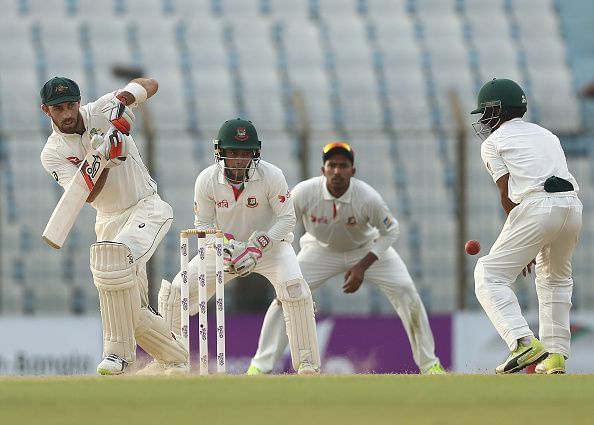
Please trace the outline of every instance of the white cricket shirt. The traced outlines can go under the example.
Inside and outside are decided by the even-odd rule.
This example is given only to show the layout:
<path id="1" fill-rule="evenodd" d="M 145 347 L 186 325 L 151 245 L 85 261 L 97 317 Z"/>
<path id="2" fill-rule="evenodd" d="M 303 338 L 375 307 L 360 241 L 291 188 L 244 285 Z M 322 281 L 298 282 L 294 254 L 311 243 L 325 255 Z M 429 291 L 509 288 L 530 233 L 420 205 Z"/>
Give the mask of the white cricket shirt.
<path id="1" fill-rule="evenodd" d="M 510 173 L 508 192 L 508 196 L 511 201 L 517 204 L 529 194 L 533 192 L 544 192 L 544 181 L 551 176 L 556 176 L 571 182 L 576 192 L 579 190 L 577 182 L 568 169 L 566 158 L 558 137 L 546 129 L 532 123 L 526 122 L 518 117 L 504 123 L 481 144 L 481 156 L 486 167 L 495 182 L 505 174 Z"/>
<path id="2" fill-rule="evenodd" d="M 53 132 L 49 137 L 41 153 L 41 162 L 48 173 L 64 188 L 68 185 L 86 154 L 90 149 L 91 134 L 97 129 L 102 135 L 111 127 L 109 122 L 101 111 L 104 106 L 116 93 L 109 93 L 96 100 L 83 106 L 79 109 L 85 126 L 85 131 L 82 136 L 78 134 L 64 134 L 52 123 Z M 91 204 L 98 212 L 109 213 L 124 210 L 138 203 L 141 199 L 157 193 L 157 184 L 150 176 L 141 158 L 132 136 L 124 136 L 128 145 L 128 158 L 118 166 L 110 168 L 109 174 L 102 190 Z"/>
<path id="3" fill-rule="evenodd" d="M 378 192 L 366 183 L 355 178 L 351 178 L 348 189 L 340 198 L 336 198 L 329 193 L 324 176 L 318 176 L 298 183 L 292 191 L 293 202 L 297 216 L 302 218 L 306 232 L 313 236 L 318 242 L 334 251 L 345 252 L 359 248 L 375 240 L 370 250 L 378 257 L 395 242 L 399 234 L 399 224 Z"/>
<path id="4" fill-rule="evenodd" d="M 285 177 L 279 168 L 265 161 L 261 160 L 250 180 L 244 184 L 243 190 L 239 194 L 221 173 L 217 164 L 212 165 L 201 172 L 196 180 L 194 204 L 195 214 L 195 228 L 200 229 L 209 229 L 216 228 L 233 235 L 236 240 L 246 241 L 252 233 L 258 230 L 267 232 L 271 239 L 293 242 L 293 232 L 296 220 L 292 199 Z"/>

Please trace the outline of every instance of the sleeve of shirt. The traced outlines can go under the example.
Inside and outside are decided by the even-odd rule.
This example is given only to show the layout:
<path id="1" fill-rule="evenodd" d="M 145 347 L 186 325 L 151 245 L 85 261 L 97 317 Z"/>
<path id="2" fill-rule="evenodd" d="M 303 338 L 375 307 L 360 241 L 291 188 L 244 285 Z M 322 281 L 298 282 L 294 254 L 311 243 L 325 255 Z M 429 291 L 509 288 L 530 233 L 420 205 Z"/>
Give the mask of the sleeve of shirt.
<path id="1" fill-rule="evenodd" d="M 279 171 L 278 175 L 273 175 L 269 182 L 270 186 L 269 197 L 269 202 L 276 217 L 276 219 L 272 226 L 267 232 L 271 239 L 276 240 L 282 240 L 286 238 L 289 233 L 293 231 L 296 223 L 296 218 L 292 196 L 285 178 L 283 174 Z"/>
<path id="2" fill-rule="evenodd" d="M 297 220 L 301 219 L 304 213 L 304 195 L 305 197 L 304 189 L 304 182 L 299 182 L 291 191 L 291 196 L 296 217 L 296 221 Z"/>
<path id="3" fill-rule="evenodd" d="M 377 192 L 375 196 L 369 200 L 368 204 L 369 210 L 369 224 L 377 228 L 379 232 L 380 236 L 375 242 L 370 251 L 379 258 L 381 254 L 394 244 L 398 237 L 400 232 L 399 228 L 399 224 L 392 214 L 385 202 Z"/>
<path id="4" fill-rule="evenodd" d="M 210 193 L 209 189 L 212 185 L 212 181 L 208 179 L 209 172 L 201 172 L 196 180 L 194 198 L 194 211 L 195 217 L 194 224 L 196 229 L 203 230 L 212 229 L 216 227 L 215 222 L 215 204 L 213 195 Z"/>
<path id="5" fill-rule="evenodd" d="M 112 125 L 102 111 L 106 104 L 115 96 L 116 92 L 112 92 L 104 95 L 94 101 L 87 104 L 81 107 L 81 112 L 87 116 L 88 129 L 92 134 L 96 129 L 101 133 L 106 133 Z"/>
<path id="6" fill-rule="evenodd" d="M 59 156 L 59 154 L 51 149 L 44 149 L 41 154 L 41 161 L 44 168 L 56 181 L 61 187 L 66 188 L 77 172 L 78 167 L 67 159 Z"/>
<path id="7" fill-rule="evenodd" d="M 482 143 L 481 148 L 481 156 L 484 163 L 488 171 L 491 175 L 494 182 L 495 182 L 501 177 L 509 172 L 506 165 L 501 157 L 498 153 L 496 148 L 494 144 L 491 140 L 487 139 Z"/>

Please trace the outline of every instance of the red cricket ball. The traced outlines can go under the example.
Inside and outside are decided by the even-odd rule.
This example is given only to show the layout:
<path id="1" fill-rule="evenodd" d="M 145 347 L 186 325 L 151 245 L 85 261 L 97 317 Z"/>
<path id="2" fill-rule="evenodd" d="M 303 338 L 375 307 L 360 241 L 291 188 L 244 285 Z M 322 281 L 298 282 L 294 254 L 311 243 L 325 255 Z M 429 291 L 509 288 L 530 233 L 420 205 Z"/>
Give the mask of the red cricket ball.
<path id="1" fill-rule="evenodd" d="M 465 250 L 467 254 L 471 255 L 475 255 L 479 253 L 480 251 L 480 243 L 476 240 L 470 240 L 466 242 L 465 246 Z"/>

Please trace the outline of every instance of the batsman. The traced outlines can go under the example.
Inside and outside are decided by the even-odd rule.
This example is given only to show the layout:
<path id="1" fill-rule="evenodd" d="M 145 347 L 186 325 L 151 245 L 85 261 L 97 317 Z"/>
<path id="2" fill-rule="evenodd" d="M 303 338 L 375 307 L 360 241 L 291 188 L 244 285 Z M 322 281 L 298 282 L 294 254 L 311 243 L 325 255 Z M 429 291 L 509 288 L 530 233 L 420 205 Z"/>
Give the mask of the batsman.
<path id="1" fill-rule="evenodd" d="M 145 167 L 130 132 L 134 117 L 130 108 L 139 105 L 158 91 L 157 80 L 142 78 L 134 79 L 121 90 L 107 94 L 81 107 L 81 97 L 79 87 L 73 80 L 62 77 L 53 77 L 41 88 L 42 110 L 51 120 L 52 131 L 41 154 L 41 161 L 45 169 L 66 191 L 59 205 L 80 205 L 76 197 L 84 196 L 97 212 L 95 227 L 97 242 L 90 247 L 90 266 L 99 295 L 103 334 L 103 358 L 96 370 L 101 375 L 116 375 L 124 373 L 129 365 L 135 361 L 137 343 L 170 371 L 184 369 L 187 353 L 183 345 L 175 339 L 165 321 L 149 306 L 146 264 L 171 225 L 173 209 L 158 196 L 156 184 Z M 60 217 L 53 214 L 47 230 L 49 234 L 60 236 L 65 222 L 72 222 L 71 216 L 77 217 L 78 211 L 60 208 Z M 81 173 L 85 176 L 89 191 L 70 191 L 70 182 L 81 178 Z M 100 166 L 90 166 L 91 172 L 84 170 L 89 151 L 99 158 Z"/>
<path id="2" fill-rule="evenodd" d="M 200 173 L 195 183 L 195 226 L 199 231 L 216 228 L 224 231 L 230 240 L 224 245 L 225 283 L 238 276 L 246 276 L 254 271 L 267 278 L 273 284 L 278 299 L 282 301 L 285 326 L 289 341 L 293 366 L 298 374 L 316 374 L 321 370 L 312 297 L 309 287 L 304 280 L 294 251 L 291 245 L 296 218 L 291 197 L 285 177 L 280 169 L 260 158 L 261 143 L 254 125 L 249 121 L 240 118 L 226 121 L 221 127 L 214 142 L 215 163 Z M 176 334 L 180 334 L 180 273 L 171 283 L 164 280 L 159 295 L 159 310 Z M 190 315 L 198 313 L 198 258 L 194 257 L 189 264 L 188 277 L 190 285 Z M 207 300 L 214 294 L 215 255 L 211 246 L 206 255 Z"/>

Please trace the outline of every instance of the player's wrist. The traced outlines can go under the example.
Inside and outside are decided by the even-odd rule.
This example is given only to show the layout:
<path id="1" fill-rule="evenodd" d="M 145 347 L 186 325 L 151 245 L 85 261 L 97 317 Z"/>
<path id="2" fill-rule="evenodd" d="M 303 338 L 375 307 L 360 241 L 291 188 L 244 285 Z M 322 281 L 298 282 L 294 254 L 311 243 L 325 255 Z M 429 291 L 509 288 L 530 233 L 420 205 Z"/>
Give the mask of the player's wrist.
<path id="1" fill-rule="evenodd" d="M 134 82 L 130 82 L 124 87 L 123 91 L 131 94 L 134 98 L 133 104 L 137 105 L 142 103 L 147 100 L 148 94 L 146 90 L 143 86 L 138 83 Z"/>
<path id="2" fill-rule="evenodd" d="M 269 235 L 265 232 L 261 231 L 255 231 L 249 236 L 248 243 L 253 246 L 260 250 L 262 254 L 273 246 L 273 242 Z"/>

